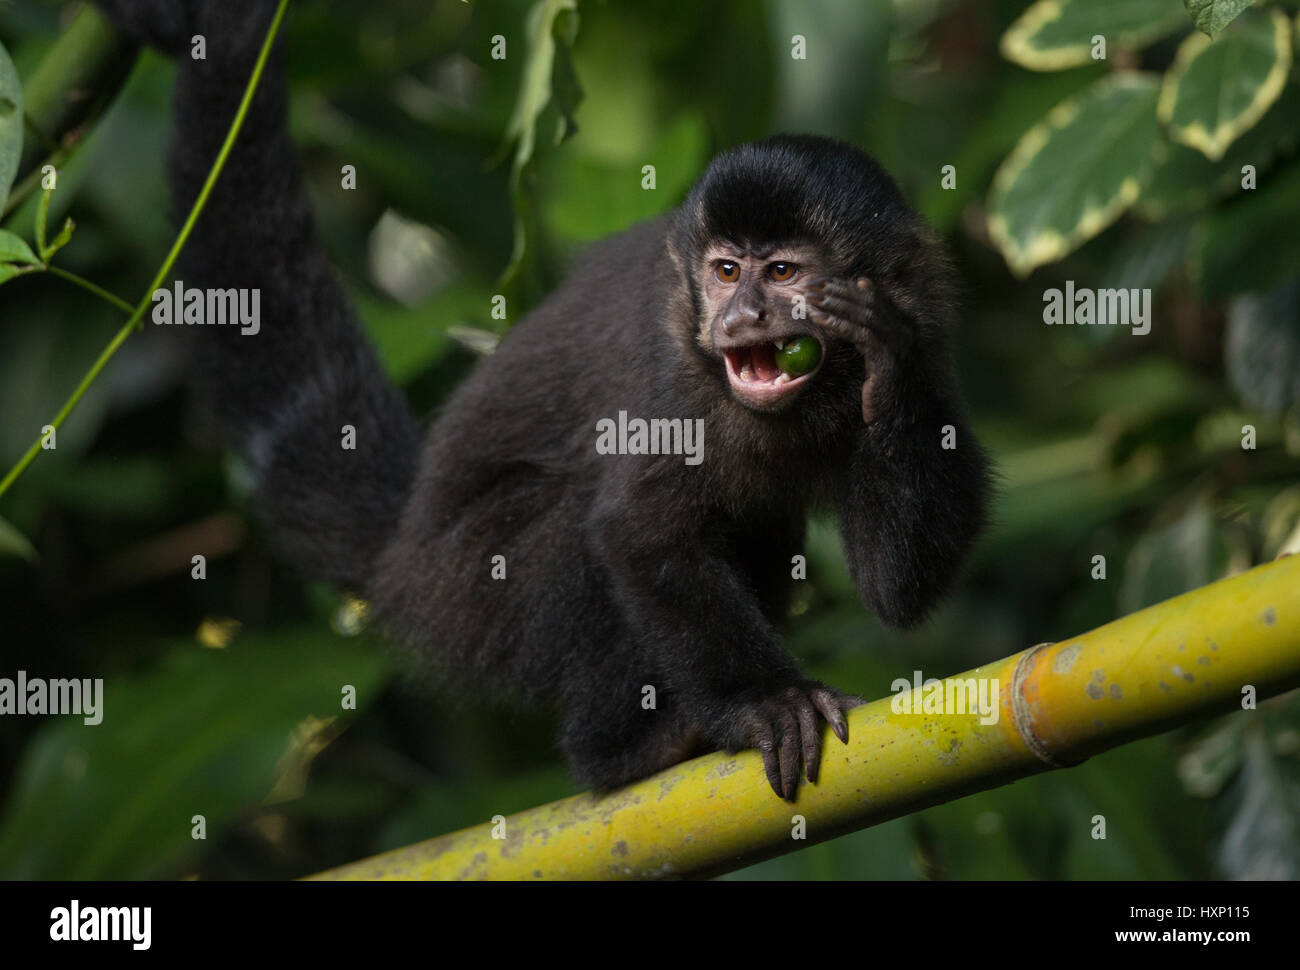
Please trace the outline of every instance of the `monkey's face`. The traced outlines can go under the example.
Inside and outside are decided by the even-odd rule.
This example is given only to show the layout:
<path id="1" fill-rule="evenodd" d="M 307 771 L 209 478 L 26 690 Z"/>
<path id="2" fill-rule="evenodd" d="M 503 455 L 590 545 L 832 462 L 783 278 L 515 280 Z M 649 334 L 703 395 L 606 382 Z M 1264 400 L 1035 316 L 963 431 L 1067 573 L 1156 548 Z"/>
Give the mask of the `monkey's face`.
<path id="1" fill-rule="evenodd" d="M 823 337 L 807 318 L 803 286 L 822 275 L 819 255 L 810 248 L 798 246 L 744 247 L 718 243 L 705 250 L 698 268 L 703 305 L 700 339 L 705 348 L 721 361 L 734 398 L 750 409 L 770 412 L 785 409 L 814 378 L 827 354 Z M 813 339 L 820 351 L 812 368 L 802 373 L 788 373 L 777 363 L 789 344 L 799 338 Z"/>

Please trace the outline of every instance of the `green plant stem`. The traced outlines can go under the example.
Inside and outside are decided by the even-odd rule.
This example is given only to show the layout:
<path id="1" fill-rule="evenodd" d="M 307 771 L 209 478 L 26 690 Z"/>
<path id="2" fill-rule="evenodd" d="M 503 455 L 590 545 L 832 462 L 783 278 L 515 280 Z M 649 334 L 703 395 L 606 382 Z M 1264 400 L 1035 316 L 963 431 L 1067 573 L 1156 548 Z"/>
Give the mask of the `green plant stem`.
<path id="1" fill-rule="evenodd" d="M 152 296 L 174 265 L 207 201 L 233 146 L 251 103 L 288 4 L 288 0 L 280 0 L 239 106 L 220 151 L 198 196 L 161 267 L 131 316 L 96 360 L 73 393 L 50 423 L 55 429 L 60 426 L 111 358 L 134 330 L 139 329 L 145 313 L 152 301 Z M 0 482 L 0 497 L 40 453 L 43 434 L 32 445 L 19 461 Z"/>
<path id="2" fill-rule="evenodd" d="M 71 149 L 61 148 L 48 156 L 35 167 L 17 184 L 13 187 L 0 215 L 0 220 L 7 219 L 40 185 L 44 174 L 43 169 L 45 165 L 51 165 L 60 170 L 71 154 Z"/>
<path id="3" fill-rule="evenodd" d="M 48 264 L 45 268 L 47 272 L 73 283 L 88 291 L 129 315 L 133 314 L 136 310 L 128 302 L 94 283 L 76 274 L 70 272 L 52 264 Z"/>

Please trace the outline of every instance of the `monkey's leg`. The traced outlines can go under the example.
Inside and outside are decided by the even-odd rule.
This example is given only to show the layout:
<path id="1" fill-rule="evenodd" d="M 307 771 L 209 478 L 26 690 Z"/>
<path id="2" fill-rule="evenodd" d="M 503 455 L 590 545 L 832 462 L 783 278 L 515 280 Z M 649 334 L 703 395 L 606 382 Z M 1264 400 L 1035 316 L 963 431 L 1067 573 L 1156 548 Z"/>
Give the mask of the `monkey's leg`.
<path id="1" fill-rule="evenodd" d="M 680 705 L 658 675 L 630 676 L 623 664 L 636 647 L 628 644 L 610 646 L 606 661 L 576 680 L 580 689 L 566 695 L 560 743 L 578 780 L 600 791 L 608 791 L 671 766 L 707 750 L 702 738 L 685 717 Z"/>
<path id="2" fill-rule="evenodd" d="M 593 548 L 610 573 L 614 597 L 641 650 L 664 675 L 690 722 L 713 747 L 732 751 L 755 747 L 762 753 L 767 779 L 779 797 L 794 798 L 801 766 L 809 780 L 815 780 L 819 762 L 822 717 L 831 724 L 840 741 L 847 741 L 847 727 L 841 712 L 862 701 L 804 678 L 764 612 L 751 584 L 697 522 L 663 513 L 661 494 L 629 486 L 631 493 L 621 498 L 607 496 L 587 524 Z"/>

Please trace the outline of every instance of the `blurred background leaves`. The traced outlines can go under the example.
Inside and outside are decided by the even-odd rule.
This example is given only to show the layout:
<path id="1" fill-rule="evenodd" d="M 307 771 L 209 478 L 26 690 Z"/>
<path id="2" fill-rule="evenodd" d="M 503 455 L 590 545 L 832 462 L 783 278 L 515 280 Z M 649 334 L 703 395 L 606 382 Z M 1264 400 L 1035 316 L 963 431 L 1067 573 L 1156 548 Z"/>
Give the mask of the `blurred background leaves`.
<path id="1" fill-rule="evenodd" d="M 1300 546 L 1300 160 L 1296 156 L 1295 4 L 1269 4 L 1231 19 L 1220 4 L 1189 3 L 1217 39 L 1201 41 L 1180 0 L 1037 3 L 719 0 L 713 4 L 385 0 L 364 6 L 317 0 L 291 9 L 293 121 L 326 243 L 389 369 L 421 414 L 430 413 L 508 326 L 552 288 L 582 245 L 674 206 L 715 151 L 781 129 L 847 137 L 876 155 L 953 249 L 966 292 L 958 362 L 979 433 L 998 461 L 1003 483 L 993 525 L 957 594 L 924 628 L 905 634 L 882 629 L 857 601 L 831 523 L 814 522 L 789 639 L 813 675 L 872 698 L 915 669 L 936 677 L 1074 633 Z M 0 507 L 0 677 L 104 677 L 105 721 L 93 728 L 72 717 L 0 719 L 0 877 L 294 877 L 573 793 L 554 748 L 549 718 L 439 694 L 402 655 L 355 635 L 344 600 L 276 563 L 243 504 L 243 476 L 189 407 L 168 337 L 147 329 L 130 341 Z M 1300 704 L 1289 697 L 762 864 L 730 878 L 1294 878 L 1300 865 Z M 170 243 L 164 173 L 172 67 L 145 51 L 115 101 L 62 158 L 50 226 L 73 214 L 78 228 L 57 263 L 135 300 Z M 30 443 L 122 321 L 110 307 L 42 272 L 0 286 L 0 465 L 7 467 Z M 1152 329 L 1043 326 L 1043 291 L 1066 282 L 1154 290 Z M 80 5 L 24 0 L 0 7 L 0 38 L 27 82 Z M 1235 42 L 1249 62 L 1230 79 L 1252 87 L 1230 118 L 1199 112 L 1180 61 Z M 8 214 L 2 226 L 31 240 L 35 194 Z M 1178 141 L 1197 119 L 1223 139 Z M 493 319 L 490 298 L 508 296 L 509 320 Z M 194 553 L 208 555 L 206 580 L 190 578 Z M 356 191 L 340 190 L 342 166 L 356 166 Z M 356 687 L 356 710 L 340 709 L 341 688 Z M 206 817 L 207 840 L 191 839 L 194 814 Z M 655 165 L 656 189 L 642 190 L 642 166 Z M 489 56 L 496 35 L 506 38 L 506 59 Z M 1096 815 L 1107 819 L 1107 839 L 1092 838 Z M 1177 109 L 1161 117 L 1158 89 Z"/>

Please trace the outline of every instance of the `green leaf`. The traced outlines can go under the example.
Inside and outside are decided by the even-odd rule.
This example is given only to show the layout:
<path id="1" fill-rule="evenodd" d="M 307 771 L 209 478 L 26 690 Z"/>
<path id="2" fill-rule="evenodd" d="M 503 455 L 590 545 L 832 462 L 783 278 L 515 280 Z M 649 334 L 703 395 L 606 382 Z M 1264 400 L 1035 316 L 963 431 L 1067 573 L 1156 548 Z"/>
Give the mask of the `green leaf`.
<path id="1" fill-rule="evenodd" d="M 1204 207 L 1212 198 L 1234 194 L 1242 188 L 1243 166 L 1252 165 L 1258 179 L 1277 157 L 1292 151 L 1300 140 L 1300 127 L 1295 123 L 1300 114 L 1300 83 L 1289 83 L 1261 120 L 1231 145 L 1221 160 L 1211 161 L 1200 152 L 1180 144 L 1169 144 L 1164 158 L 1136 204 L 1137 211 L 1146 218 L 1162 219 L 1174 212 Z"/>
<path id="2" fill-rule="evenodd" d="M 1121 611 L 1127 614 L 1209 583 L 1220 576 L 1226 561 L 1226 549 L 1214 526 L 1214 519 L 1207 501 L 1197 497 L 1178 520 L 1144 534 L 1134 546 L 1125 564 L 1119 598 Z"/>
<path id="3" fill-rule="evenodd" d="M 1185 24 L 1184 13 L 1178 0 L 1040 0 L 1027 9 L 1007 30 L 1001 38 L 1000 51 L 1005 58 L 1031 70 L 1054 71 L 1092 63 L 1093 36 L 1105 37 L 1108 57 L 1112 48 L 1139 49 L 1176 31 Z"/>
<path id="4" fill-rule="evenodd" d="M 1280 414 L 1293 404 L 1300 404 L 1300 278 L 1293 278 L 1264 295 L 1251 294 L 1234 300 L 1228 308 L 1225 341 L 1225 365 L 1230 382 L 1246 406 L 1272 414 Z"/>
<path id="5" fill-rule="evenodd" d="M 1059 814 L 1035 812 L 1041 806 L 1030 786 L 1009 786 L 932 808 L 910 819 L 926 873 L 942 879 L 1015 879 L 1050 878 L 1054 859 L 1043 859 L 1043 855 L 1050 856 L 1063 840 Z M 1032 838 L 1021 840 L 1026 828 L 1032 832 Z"/>
<path id="6" fill-rule="evenodd" d="M 1230 144 L 1259 121 L 1282 92 L 1292 60 L 1291 23 L 1279 10 L 1246 14 L 1215 43 L 1203 34 L 1193 34 L 1181 45 L 1172 67 L 1165 76 L 1159 100 L 1159 119 L 1169 126 L 1172 139 L 1201 151 L 1209 160 L 1221 159 Z"/>
<path id="7" fill-rule="evenodd" d="M 586 243 L 624 229 L 633 223 L 659 215 L 685 195 L 707 157 L 709 132 L 703 115 L 684 111 L 663 127 L 641 159 L 656 166 L 656 191 L 641 189 L 641 161 L 610 160 L 590 157 L 579 150 L 577 143 L 550 167 L 542 211 L 549 230 L 571 243 Z"/>
<path id="8" fill-rule="evenodd" d="M 989 231 L 1013 272 L 1022 277 L 1037 267 L 1057 260 L 1109 226 L 1135 201 L 1154 169 L 1159 136 L 1156 114 L 1158 84 L 1154 74 L 1126 73 L 1105 77 L 1079 95 L 1062 102 L 1020 140 L 994 176 L 990 198 Z"/>
<path id="9" fill-rule="evenodd" d="M 46 244 L 46 228 L 50 201 L 53 189 L 47 188 L 40 194 L 34 224 L 34 239 L 37 251 L 41 253 L 43 259 L 48 259 L 45 254 Z"/>
<path id="10" fill-rule="evenodd" d="M 1097 755 L 1069 772 L 1044 774 L 1036 780 L 1055 780 L 1060 800 L 1051 816 L 1057 819 L 1090 821 L 1065 825 L 1063 870 L 1057 878 L 1068 880 L 1153 878 L 1158 879 L 1189 879 L 1198 874 L 1187 862 L 1198 858 L 1205 840 L 1202 829 L 1177 781 L 1166 739 L 1149 738 Z M 1106 839 L 1092 838 L 1090 820 L 1097 814 L 1107 819 Z M 1053 804 L 1045 798 L 1039 804 Z"/>
<path id="11" fill-rule="evenodd" d="M 291 733 L 310 716 L 339 716 L 342 686 L 355 685 L 359 708 L 375 697 L 386 670 L 385 655 L 373 645 L 336 637 L 321 629 L 237 638 L 227 649 L 202 649 L 192 641 L 181 644 L 155 669 L 139 673 L 118 672 L 104 677 L 100 725 L 87 725 L 77 716 L 47 717 L 25 751 L 16 773 L 0 831 L 0 873 L 6 878 L 134 878 L 181 874 L 227 824 L 260 805 L 272 791 L 293 748 Z M 206 816 L 209 842 L 194 842 L 189 833 L 194 814 Z M 32 676 L 69 676 L 63 672 L 29 671 Z"/>
<path id="12" fill-rule="evenodd" d="M 377 298 L 359 289 L 353 293 L 367 332 L 375 344 L 386 371 L 397 383 L 408 383 L 440 361 L 455 347 L 447 332 L 449 327 L 485 318 L 489 297 L 482 286 L 467 277 L 441 287 L 417 307 L 407 307 Z"/>
<path id="13" fill-rule="evenodd" d="M 577 133 L 576 111 L 584 96 L 574 63 L 573 46 L 576 41 L 579 21 L 576 4 L 566 12 L 561 12 L 555 20 L 553 28 L 561 41 L 555 45 L 551 100 L 560 114 L 555 139 L 557 144 Z"/>
<path id="14" fill-rule="evenodd" d="M 1106 261 L 1099 289 L 1129 288 L 1158 290 L 1174 267 L 1183 261 L 1190 246 L 1190 219 L 1183 217 L 1144 227 L 1119 243 L 1113 248 Z M 1094 332 L 1105 339 L 1114 339 L 1122 327 L 1091 327 L 1085 329 L 1090 335 Z"/>
<path id="15" fill-rule="evenodd" d="M 38 557 L 36 551 L 26 536 L 4 518 L 0 518 L 0 557 L 15 556 L 34 563 Z"/>
<path id="16" fill-rule="evenodd" d="M 536 141 L 536 128 L 543 112 L 552 101 L 553 85 L 558 76 L 560 91 L 572 99 L 581 96 L 567 51 L 563 59 L 557 59 L 556 31 L 558 18 L 565 13 L 568 19 L 560 25 L 565 43 L 571 46 L 577 23 L 577 0 L 536 0 L 526 17 L 525 30 L 528 40 L 519 94 L 504 133 L 505 143 L 515 145 L 511 176 L 511 185 L 516 209 L 515 238 L 510 263 L 504 275 L 509 277 L 522 259 L 526 246 L 526 227 L 522 210 L 527 203 L 522 197 L 522 172 L 532 158 Z M 577 107 L 575 101 L 557 105 L 561 115 L 556 137 L 556 142 L 576 130 L 573 114 Z"/>
<path id="17" fill-rule="evenodd" d="M 71 218 L 66 218 L 63 226 L 55 238 L 47 244 L 47 227 L 49 210 L 53 189 L 45 188 L 40 196 L 35 217 L 34 236 L 37 251 L 43 263 L 48 263 L 52 255 L 64 246 L 69 241 L 75 225 Z"/>
<path id="18" fill-rule="evenodd" d="M 1197 29 L 1212 38 L 1228 24 L 1252 4 L 1255 0 L 1184 0 L 1184 5 L 1191 16 Z"/>
<path id="19" fill-rule="evenodd" d="M 1232 816 L 1217 853 L 1218 863 L 1226 878 L 1252 880 L 1294 880 L 1300 877 L 1300 764 L 1295 757 L 1278 757 L 1264 725 L 1253 722 L 1247 726 L 1242 769 L 1227 795 Z"/>
<path id="20" fill-rule="evenodd" d="M 65 219 L 64 223 L 58 234 L 41 250 L 41 257 L 47 262 L 55 253 L 69 242 L 75 226 L 74 222 L 70 217 Z"/>
<path id="21" fill-rule="evenodd" d="M 915 202 L 917 208 L 936 229 L 949 232 L 986 186 L 989 177 L 1019 138 L 1044 116 L 1050 108 L 1087 87 L 1105 74 L 1101 64 L 1085 69 L 1033 75 L 1015 71 L 1003 83 L 996 86 L 993 100 L 983 104 L 974 128 L 960 143 L 960 147 L 952 162 L 961 177 L 955 190 L 944 189 L 940 179 L 926 179 Z"/>
<path id="22" fill-rule="evenodd" d="M 1300 211 L 1300 165 L 1290 164 L 1275 171 L 1253 191 L 1243 192 L 1229 204 L 1217 208 L 1208 215 L 1193 245 L 1192 271 L 1204 298 L 1214 300 L 1255 290 L 1267 290 L 1293 275 L 1300 264 L 1300 235 L 1295 232 L 1295 213 Z"/>
<path id="23" fill-rule="evenodd" d="M 32 251 L 25 241 L 14 233 L 0 228 L 0 285 L 21 275 L 43 268 L 43 264 Z"/>
<path id="24" fill-rule="evenodd" d="M 23 133 L 23 105 L 20 79 L 4 46 L 0 43 L 0 211 L 4 207 L 20 161 Z"/>
<path id="25" fill-rule="evenodd" d="M 32 266 L 38 266 L 42 265 L 41 261 L 32 251 L 26 242 L 20 237 L 13 233 L 6 230 L 0 229 L 0 263 L 11 263 Z"/>
<path id="26" fill-rule="evenodd" d="M 0 263 L 0 285 L 20 275 L 34 271 L 37 267 L 25 266 L 17 266 L 10 264 Z"/>
<path id="27" fill-rule="evenodd" d="M 528 40 L 519 94 L 505 130 L 506 141 L 515 143 L 514 166 L 520 170 L 531 158 L 535 141 L 537 121 L 551 100 L 556 67 L 557 49 L 554 33 L 557 18 L 566 10 L 572 18 L 576 13 L 577 0 L 537 0 L 527 15 L 525 28 Z M 562 113 L 569 117 L 575 105 L 560 105 Z M 566 39 L 571 43 L 572 39 L 566 32 Z M 571 21 L 569 31 L 574 30 Z"/>
<path id="28" fill-rule="evenodd" d="M 1176 785 L 1165 739 L 1151 738 L 1104 753 L 1067 772 L 1047 773 L 932 808 L 910 818 L 922 834 L 920 849 L 931 877 L 955 879 L 1026 878 L 1062 880 L 1156 877 L 1169 879 L 1193 876 L 1183 863 L 1182 842 L 1199 847 L 1194 816 L 1186 811 L 1188 800 Z M 1109 827 L 1105 840 L 1092 837 L 1095 815 L 1105 816 Z"/>
<path id="29" fill-rule="evenodd" d="M 1282 554 L 1300 554 L 1300 486 L 1292 486 L 1272 496 L 1261 514 L 1259 531 L 1263 560 L 1271 560 Z"/>
<path id="30" fill-rule="evenodd" d="M 1208 798 L 1218 794 L 1241 766 L 1243 751 L 1242 740 L 1243 718 L 1229 717 L 1219 722 L 1189 745 L 1178 761 L 1177 773 L 1185 789 L 1195 797 Z"/>
<path id="31" fill-rule="evenodd" d="M 463 347 L 473 353 L 482 356 L 487 356 L 495 352 L 501 340 L 500 334 L 480 328 L 463 325 L 454 325 L 447 327 L 446 334 Z"/>

